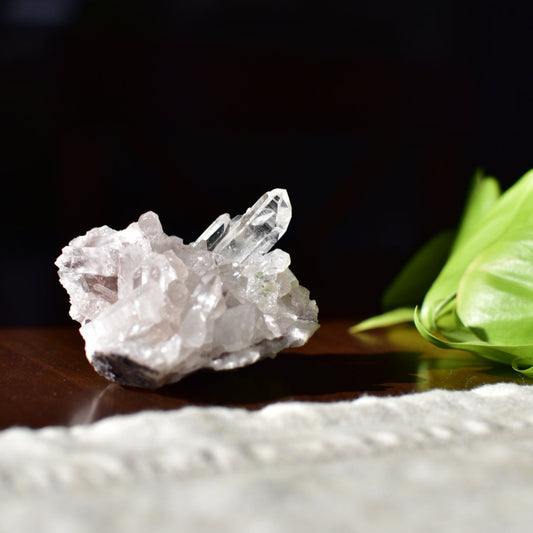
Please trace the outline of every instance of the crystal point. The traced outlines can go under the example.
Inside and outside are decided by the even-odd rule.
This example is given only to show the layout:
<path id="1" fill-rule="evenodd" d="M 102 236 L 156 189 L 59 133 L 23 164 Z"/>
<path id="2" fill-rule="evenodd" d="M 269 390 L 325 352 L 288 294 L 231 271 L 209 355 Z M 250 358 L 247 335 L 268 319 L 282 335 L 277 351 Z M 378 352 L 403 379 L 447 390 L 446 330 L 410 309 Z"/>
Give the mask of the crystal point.
<path id="1" fill-rule="evenodd" d="M 274 189 L 264 195 L 242 215 L 231 218 L 227 213 L 218 217 L 192 245 L 185 245 L 179 237 L 165 235 L 156 214 L 150 211 L 123 230 L 116 231 L 104 226 L 72 240 L 57 260 L 60 281 L 70 295 L 72 318 L 80 322 L 88 359 L 99 373 L 119 384 L 153 388 L 176 381 L 200 368 L 229 369 L 251 364 L 264 357 L 272 357 L 285 348 L 304 344 L 318 327 L 316 304 L 289 269 L 290 255 L 278 249 L 270 251 L 287 229 L 291 216 L 291 205 L 286 190 Z"/>
<path id="2" fill-rule="evenodd" d="M 292 217 L 292 210 L 287 191 L 283 189 L 275 189 L 266 193 L 250 208 L 234 222 L 232 221 L 223 236 L 212 249 L 224 257 L 227 262 L 241 263 L 254 253 L 263 254 L 267 253 L 277 242 L 286 231 Z"/>
<path id="3" fill-rule="evenodd" d="M 225 213 L 218 217 L 198 238 L 195 242 L 198 243 L 202 241 L 206 241 L 206 246 L 208 250 L 212 251 L 220 241 L 227 233 L 231 220 L 229 214 Z"/>

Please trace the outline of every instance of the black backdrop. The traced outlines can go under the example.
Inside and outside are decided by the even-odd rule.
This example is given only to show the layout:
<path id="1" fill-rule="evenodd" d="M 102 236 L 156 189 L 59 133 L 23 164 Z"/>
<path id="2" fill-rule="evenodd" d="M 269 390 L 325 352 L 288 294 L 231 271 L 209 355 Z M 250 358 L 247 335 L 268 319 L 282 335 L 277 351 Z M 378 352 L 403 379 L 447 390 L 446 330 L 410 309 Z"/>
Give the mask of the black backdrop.
<path id="1" fill-rule="evenodd" d="M 149 208 L 159 213 L 165 230 L 192 241 L 219 212 L 240 213 L 263 192 L 274 187 L 287 187 L 293 203 L 293 222 L 280 244 L 293 255 L 293 270 L 317 300 L 323 316 L 362 315 L 378 310 L 380 292 L 404 261 L 432 232 L 456 223 L 471 173 L 480 164 L 508 186 L 533 165 L 531 118 L 533 89 L 531 47 L 533 8 L 525 2 L 372 0 L 330 3 L 245 0 L 169 2 L 54 0 L 6 0 L 0 4 L 0 172 L 2 187 L 0 274 L 0 325 L 42 325 L 67 322 L 67 299 L 52 263 L 68 240 L 99 224 L 122 228 Z"/>

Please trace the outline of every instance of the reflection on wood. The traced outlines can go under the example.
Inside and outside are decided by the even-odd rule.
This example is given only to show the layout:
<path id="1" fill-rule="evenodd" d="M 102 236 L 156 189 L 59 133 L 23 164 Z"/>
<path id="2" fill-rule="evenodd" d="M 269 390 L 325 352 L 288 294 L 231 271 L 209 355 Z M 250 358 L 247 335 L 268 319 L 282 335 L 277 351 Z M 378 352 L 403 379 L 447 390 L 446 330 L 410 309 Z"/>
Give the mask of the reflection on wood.
<path id="1" fill-rule="evenodd" d="M 87 423 L 112 415 L 130 413 L 148 409 L 172 409 L 190 405 L 218 405 L 256 409 L 276 401 L 334 401 L 354 399 L 364 394 L 395 395 L 437 388 L 468 389 L 487 383 L 506 381 L 526 383 L 526 379 L 506 367 L 479 358 L 467 352 L 439 349 L 423 340 L 413 327 L 403 325 L 352 336 L 347 331 L 354 320 L 337 320 L 324 323 L 308 344 L 302 347 L 288 350 L 274 359 L 266 360 L 245 368 L 224 372 L 205 371 L 196 373 L 173 385 L 154 391 L 126 388 L 110 383 L 96 373 L 85 359 L 82 340 L 75 327 L 0 330 L 0 429 L 18 424 L 33 427 Z"/>

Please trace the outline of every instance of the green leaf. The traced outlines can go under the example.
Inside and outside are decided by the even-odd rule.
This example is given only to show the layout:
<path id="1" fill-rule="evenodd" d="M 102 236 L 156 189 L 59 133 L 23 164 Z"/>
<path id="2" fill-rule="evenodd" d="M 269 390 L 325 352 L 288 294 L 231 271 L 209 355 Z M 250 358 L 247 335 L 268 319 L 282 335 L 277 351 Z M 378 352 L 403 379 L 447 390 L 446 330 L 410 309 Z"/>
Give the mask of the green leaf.
<path id="1" fill-rule="evenodd" d="M 415 254 L 402 269 L 386 290 L 382 299 L 382 309 L 389 310 L 401 307 L 414 307 L 422 302 L 426 293 L 445 263 L 454 242 L 455 231 L 445 230 L 435 235 L 424 245 Z"/>
<path id="2" fill-rule="evenodd" d="M 447 349 L 456 349 L 470 351 L 477 354 L 494 361 L 511 364 L 514 357 L 507 352 L 476 337 L 476 333 L 463 329 L 463 340 L 452 340 L 442 335 L 439 336 L 427 329 L 423 323 L 420 316 L 419 310 L 415 308 L 414 319 L 415 325 L 423 337 L 439 347 Z"/>
<path id="3" fill-rule="evenodd" d="M 507 191 L 483 214 L 467 233 L 461 245 L 455 248 L 443 269 L 426 295 L 420 313 L 421 321 L 430 329 L 434 329 L 438 326 L 440 316 L 446 317 L 448 310 L 443 308 L 443 302 L 449 301 L 457 291 L 460 280 L 469 265 L 480 253 L 494 242 L 520 227 L 533 226 L 533 171 L 529 171 L 513 186 Z M 449 324 L 441 323 L 440 328 L 446 328 Z"/>
<path id="4" fill-rule="evenodd" d="M 476 332 L 478 336 L 492 344 L 531 344 L 533 353 L 533 225 L 508 234 L 481 252 L 468 267 L 459 284 L 457 299 L 457 313 L 463 324 Z"/>
<path id="5" fill-rule="evenodd" d="M 529 378 L 533 378 L 533 364 L 529 358 L 524 359 L 517 356 L 512 362 L 512 368 L 516 371 L 521 373 Z"/>
<path id="6" fill-rule="evenodd" d="M 386 311 L 393 310 L 392 316 L 387 313 L 369 319 L 355 326 L 358 331 L 375 327 L 382 327 L 405 321 L 402 315 L 395 314 L 397 308 L 411 308 L 421 303 L 428 290 L 443 267 L 452 249 L 456 249 L 458 245 L 469 237 L 479 220 L 497 199 L 500 193 L 498 182 L 493 178 L 483 178 L 482 173 L 479 169 L 473 177 L 471 188 L 457 236 L 453 230 L 442 231 L 433 237 L 408 261 L 386 290 L 382 299 L 382 308 Z M 441 315 L 441 324 L 446 320 Z"/>
<path id="7" fill-rule="evenodd" d="M 468 334 L 470 338 L 460 341 L 447 339 L 445 336 L 435 334 L 426 328 L 421 319 L 419 309 L 415 309 L 414 316 L 415 326 L 424 338 L 440 348 L 449 349 L 455 349 L 468 351 L 493 361 L 509 365 L 516 371 L 528 377 L 533 377 L 533 346 L 529 344 L 522 345 L 518 344 L 506 345 L 490 343 L 478 338 L 473 331 L 464 330 L 463 333 Z"/>
<path id="8" fill-rule="evenodd" d="M 472 179 L 469 191 L 453 247 L 454 251 L 461 248 L 476 232 L 479 222 L 483 217 L 497 201 L 501 194 L 500 186 L 497 180 L 492 177 L 484 177 L 481 169 L 477 169 Z"/>
<path id="9" fill-rule="evenodd" d="M 351 327 L 349 331 L 352 335 L 360 332 L 378 328 L 386 327 L 407 322 L 412 322 L 414 309 L 412 306 L 408 308 L 399 308 L 365 320 Z"/>
<path id="10" fill-rule="evenodd" d="M 384 307 L 400 306 L 400 308 L 369 319 L 351 328 L 352 333 L 414 320 L 415 325 L 422 336 L 440 348 L 466 350 L 491 360 L 507 364 L 525 376 L 533 378 L 533 170 L 527 173 L 502 195 L 497 181 L 493 178 L 484 178 L 479 171 L 475 175 L 459 229 L 452 246 L 450 233 L 439 234 L 422 248 L 398 275 L 385 294 L 383 300 Z M 450 256 L 428 291 L 420 308 L 404 307 L 419 301 L 424 288 L 432 278 L 450 249 Z"/>

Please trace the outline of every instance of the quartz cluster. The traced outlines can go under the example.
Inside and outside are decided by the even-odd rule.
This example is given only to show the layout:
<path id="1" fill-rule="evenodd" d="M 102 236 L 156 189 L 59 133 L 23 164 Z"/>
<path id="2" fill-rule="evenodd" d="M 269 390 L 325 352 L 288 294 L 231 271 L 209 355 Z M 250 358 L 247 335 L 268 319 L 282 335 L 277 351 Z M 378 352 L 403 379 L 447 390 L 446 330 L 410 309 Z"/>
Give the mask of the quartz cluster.
<path id="1" fill-rule="evenodd" d="M 316 303 L 309 298 L 309 291 L 301 286 L 289 268 L 290 255 L 279 249 L 270 250 L 285 232 L 291 218 L 291 205 L 286 190 L 275 189 L 263 195 L 243 216 L 220 215 L 192 244 L 185 244 L 179 237 L 165 235 L 156 213 L 147 212 L 121 232 L 102 225 L 72 240 L 57 260 L 60 281 L 70 295 L 70 316 L 81 324 L 80 332 L 85 340 L 87 357 L 98 373 L 123 385 L 151 388 L 178 381 L 184 376 L 201 368 L 220 370 L 245 366 L 265 357 L 272 357 L 285 348 L 304 344 L 318 328 Z"/>

